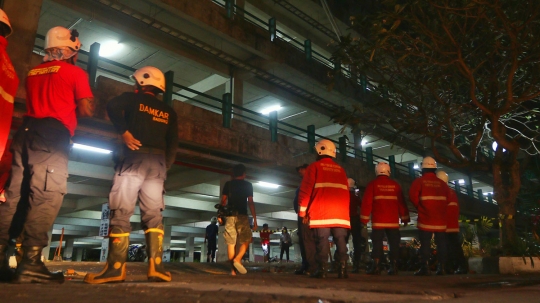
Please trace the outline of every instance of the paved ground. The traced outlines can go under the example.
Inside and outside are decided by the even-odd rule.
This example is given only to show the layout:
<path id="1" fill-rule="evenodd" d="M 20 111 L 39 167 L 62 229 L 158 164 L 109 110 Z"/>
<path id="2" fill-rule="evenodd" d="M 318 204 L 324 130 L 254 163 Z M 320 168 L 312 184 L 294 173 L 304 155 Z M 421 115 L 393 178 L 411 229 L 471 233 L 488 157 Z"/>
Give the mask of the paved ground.
<path id="1" fill-rule="evenodd" d="M 146 283 L 146 263 L 128 263 L 128 281 L 117 284 L 93 285 L 83 284 L 82 278 L 83 273 L 101 270 L 103 264 L 83 262 L 52 262 L 47 264 L 51 270 L 61 270 L 74 269 L 78 275 L 71 277 L 62 285 L 22 285 L 0 284 L 0 302 L 97 302 L 101 303 L 146 302 L 246 302 L 327 303 L 350 302 L 399 302 L 423 301 L 466 302 L 540 302 L 540 275 L 526 276 L 478 275 L 415 277 L 410 273 L 402 273 L 398 276 L 380 276 L 374 277 L 363 274 L 352 274 L 349 279 L 341 280 L 334 274 L 323 280 L 293 275 L 294 265 L 281 266 L 262 264 L 247 266 L 249 274 L 233 277 L 228 275 L 227 266 L 222 263 L 213 264 L 185 263 L 166 264 L 173 276 L 173 283 Z"/>

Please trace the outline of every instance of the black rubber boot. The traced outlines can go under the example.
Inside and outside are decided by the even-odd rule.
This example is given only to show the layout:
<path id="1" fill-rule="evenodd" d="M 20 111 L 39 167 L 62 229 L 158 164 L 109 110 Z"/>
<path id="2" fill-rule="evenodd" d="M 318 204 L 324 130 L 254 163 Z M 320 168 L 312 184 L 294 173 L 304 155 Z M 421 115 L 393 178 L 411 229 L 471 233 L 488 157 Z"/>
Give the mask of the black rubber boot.
<path id="1" fill-rule="evenodd" d="M 353 260 L 353 265 L 351 273 L 359 273 L 360 271 L 360 261 L 355 257 Z"/>
<path id="2" fill-rule="evenodd" d="M 338 272 L 339 266 L 339 262 L 337 261 L 332 261 L 330 267 L 327 271 L 330 273 L 334 273 Z"/>
<path id="3" fill-rule="evenodd" d="M 113 227 L 109 235 L 109 250 L 106 263 L 104 269 L 99 273 L 89 273 L 85 276 L 84 281 L 85 283 L 92 284 L 113 283 L 124 282 L 126 275 L 126 262 L 129 243 L 129 233 L 125 233 L 120 227 Z"/>
<path id="4" fill-rule="evenodd" d="M 387 270 L 388 275 L 397 275 L 398 273 L 398 269 L 397 262 L 393 260 L 391 262 L 390 260 L 390 265 L 388 271 Z"/>
<path id="5" fill-rule="evenodd" d="M 338 278 L 341 279 L 346 279 L 348 278 L 347 267 L 347 262 L 345 261 L 341 261 L 340 264 L 340 266 L 338 270 Z"/>
<path id="6" fill-rule="evenodd" d="M 326 265 L 327 267 L 326 263 L 322 263 L 324 264 L 320 264 L 318 269 L 314 272 L 310 274 L 310 277 L 315 278 L 319 278 L 323 279 L 326 278 L 327 272 Z"/>
<path id="7" fill-rule="evenodd" d="M 168 282 L 172 280 L 170 272 L 165 271 L 162 261 L 163 251 L 163 239 L 164 233 L 163 226 L 161 225 L 156 228 L 152 228 L 145 231 L 145 236 L 147 245 L 148 255 L 148 272 L 147 276 L 149 281 L 154 282 Z"/>
<path id="8" fill-rule="evenodd" d="M 369 269 L 366 270 L 366 274 L 371 275 L 380 275 L 379 259 L 373 259 Z"/>
<path id="9" fill-rule="evenodd" d="M 424 262 L 421 267 L 418 271 L 413 274 L 416 276 L 429 276 L 431 273 L 428 262 Z"/>
<path id="10" fill-rule="evenodd" d="M 446 268 L 444 263 L 439 263 L 437 266 L 437 267 L 436 275 L 443 276 L 441 275 L 446 275 Z"/>
<path id="11" fill-rule="evenodd" d="M 9 266 L 9 258 L 7 255 L 8 245 L 0 245 L 0 282 L 10 282 L 12 281 L 14 277 L 14 273 Z"/>
<path id="12" fill-rule="evenodd" d="M 62 272 L 51 273 L 41 260 L 42 252 L 43 247 L 26 247 L 22 246 L 23 256 L 21 262 L 18 264 L 13 283 L 21 284 L 34 283 L 55 283 L 60 284 L 64 282 L 64 276 Z"/>

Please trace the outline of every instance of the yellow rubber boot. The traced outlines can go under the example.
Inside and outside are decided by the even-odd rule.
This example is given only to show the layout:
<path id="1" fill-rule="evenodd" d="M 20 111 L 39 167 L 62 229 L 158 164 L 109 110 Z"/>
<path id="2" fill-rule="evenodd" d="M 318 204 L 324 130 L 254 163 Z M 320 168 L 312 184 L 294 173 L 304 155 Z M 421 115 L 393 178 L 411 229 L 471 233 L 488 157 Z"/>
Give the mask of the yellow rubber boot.
<path id="1" fill-rule="evenodd" d="M 145 236 L 147 245 L 148 263 L 148 280 L 152 282 L 168 282 L 172 280 L 170 272 L 165 271 L 162 261 L 163 251 L 163 239 L 164 233 L 162 224 L 156 228 L 151 228 L 145 231 Z"/>
<path id="2" fill-rule="evenodd" d="M 84 277 L 84 282 L 90 284 L 97 284 L 108 283 L 123 282 L 126 277 L 126 266 L 127 252 L 129 244 L 129 233 L 125 233 L 120 227 L 113 227 L 109 235 L 109 250 L 105 267 L 100 273 L 89 273 Z"/>

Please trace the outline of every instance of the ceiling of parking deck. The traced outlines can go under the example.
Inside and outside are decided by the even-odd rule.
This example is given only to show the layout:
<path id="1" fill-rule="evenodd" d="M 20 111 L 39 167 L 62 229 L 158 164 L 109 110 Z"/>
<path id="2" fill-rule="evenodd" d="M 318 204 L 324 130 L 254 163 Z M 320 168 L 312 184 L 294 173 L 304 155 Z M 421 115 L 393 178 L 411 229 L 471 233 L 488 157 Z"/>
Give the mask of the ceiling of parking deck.
<path id="1" fill-rule="evenodd" d="M 84 15 L 50 0 L 44 0 L 38 30 L 38 35 L 45 35 L 48 29 L 58 25 L 76 28 L 80 32 L 84 50 L 89 50 L 90 45 L 97 42 L 104 46 L 116 40 L 123 46 L 115 53 L 106 57 L 112 60 L 134 68 L 150 65 L 175 72 L 175 82 L 220 99 L 230 85 L 228 75 L 214 69 L 200 62 L 145 42 L 138 38 L 114 29 L 94 16 Z M 101 246 L 101 238 L 97 237 L 101 214 L 101 205 L 105 203 L 111 185 L 113 166 L 110 155 L 96 154 L 88 151 L 74 150 L 70 157 L 70 175 L 65 202 L 54 227 L 54 241 L 63 226 L 67 236 L 76 238 L 76 245 Z M 164 214 L 166 224 L 173 225 L 173 247 L 183 247 L 185 237 L 197 236 L 196 243 L 202 242 L 204 229 L 215 212 L 213 205 L 219 202 L 219 187 L 228 176 L 224 170 L 207 171 L 194 167 L 177 165 L 170 171 L 166 186 L 167 193 L 165 198 L 166 210 Z M 243 107 L 259 113 L 270 106 L 281 105 L 278 119 L 303 129 L 308 125 L 315 125 L 319 135 L 334 139 L 347 134 L 352 143 L 353 136 L 346 130 L 341 133 L 341 127 L 334 125 L 328 116 L 291 101 L 277 93 L 268 91 L 255 84 L 247 76 L 243 86 Z M 293 171 L 288 177 L 268 176 L 269 170 L 249 171 L 251 181 L 267 181 L 282 184 L 277 190 L 254 185 L 256 206 L 260 225 L 267 223 L 272 227 L 288 226 L 293 227 L 296 223 L 296 216 L 292 210 L 292 201 L 296 182 Z M 160 21 L 171 24 L 208 43 L 242 60 L 247 60 L 255 56 L 237 45 L 184 20 L 173 14 L 143 0 L 121 2 L 134 8 L 147 12 Z M 328 92 L 325 87 L 316 83 L 306 75 L 273 65 L 272 72 L 315 94 L 339 105 L 352 102 L 335 91 Z M 366 137 L 367 146 L 371 146 L 376 154 L 383 157 L 395 154 L 397 162 L 418 162 L 418 156 L 373 137 Z M 321 9 L 308 4 L 305 8 L 322 23 L 326 22 Z M 180 89 L 179 94 L 207 102 L 210 100 Z M 107 65 L 111 69 L 126 76 L 132 72 Z M 136 227 L 139 219 L 138 212 L 131 218 Z M 128 80 L 102 72 L 101 74 L 123 81 Z M 43 40 L 36 38 L 36 45 L 43 46 Z M 455 178 L 463 178 L 456 173 Z M 295 133 L 302 134 L 296 129 Z"/>

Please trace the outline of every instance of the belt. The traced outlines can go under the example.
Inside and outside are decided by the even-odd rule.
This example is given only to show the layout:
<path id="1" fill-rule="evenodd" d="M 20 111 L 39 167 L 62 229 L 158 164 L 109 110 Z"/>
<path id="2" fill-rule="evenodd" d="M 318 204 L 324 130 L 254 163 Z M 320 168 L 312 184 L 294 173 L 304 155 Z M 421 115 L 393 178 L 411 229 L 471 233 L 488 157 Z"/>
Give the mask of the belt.
<path id="1" fill-rule="evenodd" d="M 141 147 L 137 150 L 128 150 L 128 153 L 135 153 L 150 154 L 165 155 L 165 151 L 161 149 L 148 147 Z"/>

